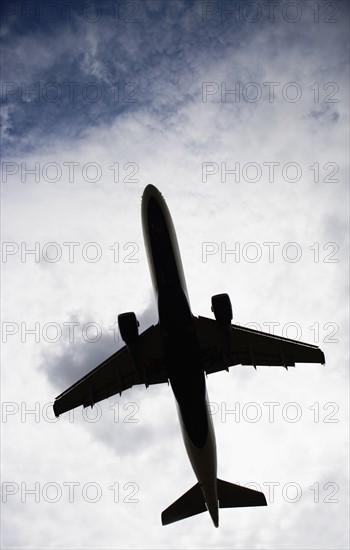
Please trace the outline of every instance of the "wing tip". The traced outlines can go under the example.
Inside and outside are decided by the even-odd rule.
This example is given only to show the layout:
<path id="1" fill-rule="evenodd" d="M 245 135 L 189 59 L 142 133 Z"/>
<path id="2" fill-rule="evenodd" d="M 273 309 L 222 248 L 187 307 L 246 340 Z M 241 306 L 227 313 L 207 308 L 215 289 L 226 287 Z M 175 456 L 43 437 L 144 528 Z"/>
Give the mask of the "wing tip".
<path id="1" fill-rule="evenodd" d="M 60 414 L 60 412 L 58 410 L 57 404 L 58 405 L 57 401 L 55 401 L 53 405 L 53 408 L 54 414 L 56 418 L 59 418 Z"/>

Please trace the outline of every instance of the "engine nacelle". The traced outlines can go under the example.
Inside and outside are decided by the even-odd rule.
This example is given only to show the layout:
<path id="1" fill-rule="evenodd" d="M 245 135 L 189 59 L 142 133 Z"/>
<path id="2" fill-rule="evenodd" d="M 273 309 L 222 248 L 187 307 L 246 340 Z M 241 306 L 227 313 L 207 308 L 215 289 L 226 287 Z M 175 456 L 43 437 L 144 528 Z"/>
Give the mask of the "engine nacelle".
<path id="1" fill-rule="evenodd" d="M 121 336 L 126 345 L 129 347 L 133 345 L 137 339 L 139 330 L 138 332 L 139 323 L 134 312 L 128 312 L 118 315 L 118 324 Z"/>
<path id="2" fill-rule="evenodd" d="M 211 310 L 213 311 L 216 321 L 221 325 L 230 325 L 233 317 L 231 302 L 228 294 L 225 293 L 212 296 L 211 301 L 212 305 Z"/>

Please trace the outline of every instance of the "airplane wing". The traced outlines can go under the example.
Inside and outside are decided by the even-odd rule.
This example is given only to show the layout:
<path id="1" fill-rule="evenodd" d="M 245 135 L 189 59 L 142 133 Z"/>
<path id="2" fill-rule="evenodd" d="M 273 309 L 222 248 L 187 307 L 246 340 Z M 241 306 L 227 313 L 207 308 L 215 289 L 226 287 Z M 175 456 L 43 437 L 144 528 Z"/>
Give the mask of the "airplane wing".
<path id="1" fill-rule="evenodd" d="M 57 397 L 53 406 L 54 412 L 56 417 L 65 412 L 82 405 L 84 407 L 91 406 L 100 401 L 123 391 L 137 384 L 143 384 L 147 385 L 168 382 L 168 371 L 165 364 L 159 324 L 150 327 L 138 337 L 135 354 L 132 354 L 126 346 L 123 347 Z"/>
<path id="2" fill-rule="evenodd" d="M 195 317 L 194 321 L 204 369 L 207 374 L 217 372 L 238 364 L 257 366 L 282 366 L 286 368 L 293 366 L 297 363 L 320 363 L 325 364 L 324 354 L 317 346 L 251 329 L 232 324 L 225 329 L 214 320 L 203 317 Z"/>

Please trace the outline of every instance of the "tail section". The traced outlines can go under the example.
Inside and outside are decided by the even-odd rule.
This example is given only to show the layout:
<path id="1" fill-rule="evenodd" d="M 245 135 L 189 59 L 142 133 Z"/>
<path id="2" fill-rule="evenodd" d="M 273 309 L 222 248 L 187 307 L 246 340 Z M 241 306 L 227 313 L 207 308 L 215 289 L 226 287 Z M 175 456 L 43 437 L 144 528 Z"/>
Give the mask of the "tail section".
<path id="1" fill-rule="evenodd" d="M 199 483 L 197 483 L 188 491 L 161 513 L 162 525 L 166 525 L 206 511 L 206 506 L 202 490 L 201 489 Z"/>
<path id="2" fill-rule="evenodd" d="M 266 499 L 263 493 L 258 491 L 254 490 L 218 479 L 217 480 L 217 485 L 219 505 L 220 508 L 240 507 L 259 506 L 266 506 L 267 504 Z"/>
<path id="3" fill-rule="evenodd" d="M 220 508 L 259 506 L 267 506 L 266 499 L 263 493 L 255 490 L 221 480 L 217 478 L 217 485 L 218 503 Z M 188 491 L 166 509 L 162 513 L 161 517 L 163 526 L 203 512 L 208 509 L 200 484 L 198 482 Z M 217 528 L 217 522 L 213 520 Z"/>

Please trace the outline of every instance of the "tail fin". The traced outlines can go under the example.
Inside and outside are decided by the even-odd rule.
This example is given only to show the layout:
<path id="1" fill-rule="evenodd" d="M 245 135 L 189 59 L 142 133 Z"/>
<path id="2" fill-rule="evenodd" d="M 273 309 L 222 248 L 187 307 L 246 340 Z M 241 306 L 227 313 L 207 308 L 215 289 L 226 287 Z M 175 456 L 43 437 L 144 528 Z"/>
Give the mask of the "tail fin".
<path id="1" fill-rule="evenodd" d="M 219 504 L 220 508 L 236 507 L 265 506 L 267 505 L 266 499 L 263 493 L 258 491 L 217 479 L 217 488 Z M 188 491 L 166 509 L 162 513 L 161 517 L 163 526 L 203 512 L 207 509 L 203 493 L 198 482 Z"/>
<path id="2" fill-rule="evenodd" d="M 185 493 L 165 510 L 162 513 L 161 517 L 163 526 L 192 516 L 198 514 L 207 510 L 203 494 L 198 482 L 190 490 Z"/>
<path id="3" fill-rule="evenodd" d="M 266 506 L 267 504 L 266 499 L 263 493 L 258 491 L 254 490 L 219 479 L 217 479 L 217 485 L 219 505 L 220 508 L 238 507 L 261 506 Z"/>

